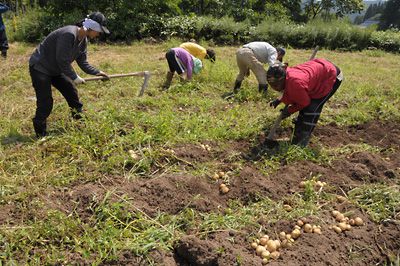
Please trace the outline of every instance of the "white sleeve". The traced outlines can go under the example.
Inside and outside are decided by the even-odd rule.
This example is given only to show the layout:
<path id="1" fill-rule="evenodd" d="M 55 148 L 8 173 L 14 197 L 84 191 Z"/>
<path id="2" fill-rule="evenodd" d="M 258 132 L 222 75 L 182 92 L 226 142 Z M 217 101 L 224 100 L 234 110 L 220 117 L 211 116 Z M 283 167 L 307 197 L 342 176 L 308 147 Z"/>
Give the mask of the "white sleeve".
<path id="1" fill-rule="evenodd" d="M 277 60 L 277 56 L 278 56 L 277 52 L 275 48 L 274 47 L 272 51 L 272 49 L 268 51 L 268 62 L 269 66 L 272 66 Z"/>

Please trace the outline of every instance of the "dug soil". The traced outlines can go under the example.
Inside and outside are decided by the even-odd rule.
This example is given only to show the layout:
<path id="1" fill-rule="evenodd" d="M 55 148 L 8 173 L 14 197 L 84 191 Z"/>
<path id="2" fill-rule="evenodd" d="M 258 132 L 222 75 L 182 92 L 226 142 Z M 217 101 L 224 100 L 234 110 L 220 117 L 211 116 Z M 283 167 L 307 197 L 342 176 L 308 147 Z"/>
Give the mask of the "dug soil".
<path id="1" fill-rule="evenodd" d="M 89 222 L 97 199 L 103 199 L 107 192 L 111 200 L 119 200 L 124 196 L 133 200 L 132 211 L 141 211 L 152 217 L 160 212 L 177 214 L 189 207 L 203 213 L 222 212 L 227 208 L 229 200 L 239 200 L 244 204 L 255 202 L 260 195 L 277 201 L 304 190 L 298 186 L 301 181 L 317 175 L 321 181 L 328 183 L 327 191 L 343 196 L 350 190 L 364 184 L 380 184 L 399 185 L 400 165 L 400 123 L 375 121 L 366 124 L 344 128 L 332 125 L 318 127 L 315 131 L 311 145 L 312 149 L 318 151 L 324 148 L 332 148 L 339 151 L 334 160 L 321 163 L 306 161 L 289 162 L 283 159 L 278 168 L 266 175 L 262 168 L 263 158 L 270 155 L 269 151 L 263 154 L 253 154 L 262 150 L 256 140 L 240 140 L 227 142 L 222 144 L 207 143 L 212 149 L 208 151 L 199 145 L 190 144 L 171 147 L 173 153 L 165 155 L 165 161 L 172 163 L 177 171 L 171 172 L 161 168 L 154 176 L 131 180 L 118 176 L 110 177 L 90 183 L 76 183 L 63 190 L 55 190 L 48 194 L 42 196 L 49 208 L 61 210 L 66 213 L 77 213 L 82 220 Z M 382 265 L 388 264 L 399 255 L 400 245 L 400 220 L 389 220 L 379 224 L 372 221 L 369 216 L 356 206 L 347 202 L 341 203 L 333 201 L 323 207 L 319 217 L 307 217 L 310 221 L 314 221 L 322 226 L 322 235 L 314 234 L 303 234 L 290 249 L 282 249 L 280 259 L 270 261 L 269 265 Z M 172 251 L 154 251 L 151 255 L 162 265 L 224 265 L 261 265 L 261 260 L 250 247 L 249 236 L 255 235 L 254 227 L 237 230 L 220 231 L 205 235 L 190 231 L 176 243 Z M 333 208 L 362 217 L 366 225 L 338 234 L 328 228 L 334 221 L 329 212 Z M 259 227 L 271 235 L 275 235 L 281 231 L 291 232 L 296 221 L 284 221 L 274 223 L 260 221 Z M 20 217 L 15 206 L 3 205 L 0 209 L 0 224 L 10 224 L 30 217 Z M 219 190 L 220 181 L 216 181 L 211 177 L 215 170 L 229 172 L 229 193 L 221 194 Z M 147 265 L 134 256 L 124 252 L 118 261 L 108 263 L 114 265 Z M 372 152 L 364 151 L 348 153 L 341 153 L 339 148 L 365 144 L 377 148 Z M 192 175 L 199 165 L 210 165 L 212 170 L 200 177 Z M 279 134 L 288 136 L 290 132 L 284 130 Z"/>

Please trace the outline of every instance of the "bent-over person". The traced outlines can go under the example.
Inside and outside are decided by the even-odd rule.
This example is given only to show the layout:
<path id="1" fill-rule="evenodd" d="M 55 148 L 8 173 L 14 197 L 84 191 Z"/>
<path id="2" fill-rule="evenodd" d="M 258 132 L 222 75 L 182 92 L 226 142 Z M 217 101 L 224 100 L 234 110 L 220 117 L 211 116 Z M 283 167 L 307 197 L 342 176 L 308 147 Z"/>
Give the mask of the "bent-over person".
<path id="1" fill-rule="evenodd" d="M 269 104 L 275 108 L 282 102 L 288 106 L 281 110 L 283 119 L 288 118 L 292 113 L 300 112 L 295 122 L 295 127 L 293 137 L 290 143 L 304 147 L 308 145 L 312 133 L 316 126 L 323 108 L 324 104 L 328 101 L 341 85 L 343 79 L 343 75 L 341 71 L 336 65 L 325 59 L 314 59 L 305 63 L 292 67 L 287 67 L 281 64 L 276 64 L 270 67 L 267 72 L 267 80 L 271 87 L 275 90 L 283 93 L 282 97 Z"/>
<path id="2" fill-rule="evenodd" d="M 106 19 L 102 13 L 98 12 L 94 12 L 77 25 L 66 26 L 58 29 L 50 33 L 38 46 L 30 58 L 29 63 L 29 69 L 32 82 L 36 95 L 37 103 L 36 112 L 33 121 L 33 125 L 36 135 L 40 137 L 47 135 L 47 125 L 46 121 L 52 110 L 53 106 L 53 100 L 51 86 L 54 86 L 63 95 L 72 111 L 72 117 L 75 119 L 80 119 L 83 105 L 80 101 L 76 87 L 77 84 L 85 83 L 84 79 L 77 75 L 71 64 L 75 60 L 79 66 L 86 74 L 101 76 L 108 78 L 107 74 L 90 65 L 87 60 L 87 48 L 88 38 L 91 39 L 97 38 L 101 33 L 109 33 L 108 29 L 105 27 Z"/>

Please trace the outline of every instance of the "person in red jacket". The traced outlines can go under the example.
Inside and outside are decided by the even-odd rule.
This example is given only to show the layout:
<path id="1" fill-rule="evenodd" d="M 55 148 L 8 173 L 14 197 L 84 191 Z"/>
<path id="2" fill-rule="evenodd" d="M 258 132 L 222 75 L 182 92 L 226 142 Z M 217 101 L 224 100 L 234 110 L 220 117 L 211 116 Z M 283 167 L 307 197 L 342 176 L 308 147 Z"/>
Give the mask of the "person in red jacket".
<path id="1" fill-rule="evenodd" d="M 270 67 L 267 72 L 267 80 L 271 87 L 275 90 L 283 93 L 282 97 L 271 102 L 269 105 L 275 108 L 282 102 L 287 106 L 281 110 L 283 119 L 288 117 L 292 114 L 299 111 L 299 114 L 296 120 L 294 134 L 291 142 L 293 144 L 305 147 L 308 143 L 322 111 L 323 106 L 338 89 L 343 79 L 343 75 L 341 71 L 337 66 L 325 59 L 314 59 L 305 63 L 292 67 L 287 67 L 281 64 L 276 64 Z"/>

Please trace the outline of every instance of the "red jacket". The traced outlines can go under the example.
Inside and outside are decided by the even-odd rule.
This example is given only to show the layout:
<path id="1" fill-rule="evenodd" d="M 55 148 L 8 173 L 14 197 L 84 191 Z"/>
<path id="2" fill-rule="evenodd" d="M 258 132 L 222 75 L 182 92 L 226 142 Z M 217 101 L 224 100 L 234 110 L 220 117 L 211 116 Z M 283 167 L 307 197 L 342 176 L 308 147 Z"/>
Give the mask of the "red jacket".
<path id="1" fill-rule="evenodd" d="M 330 62 L 324 59 L 315 59 L 299 65 L 292 67 L 287 68 L 284 92 L 281 101 L 287 105 L 290 105 L 288 109 L 289 113 L 294 113 L 304 108 L 309 105 L 312 99 L 319 99 L 327 95 L 331 90 L 336 80 L 337 73 L 336 72 L 336 67 Z"/>

